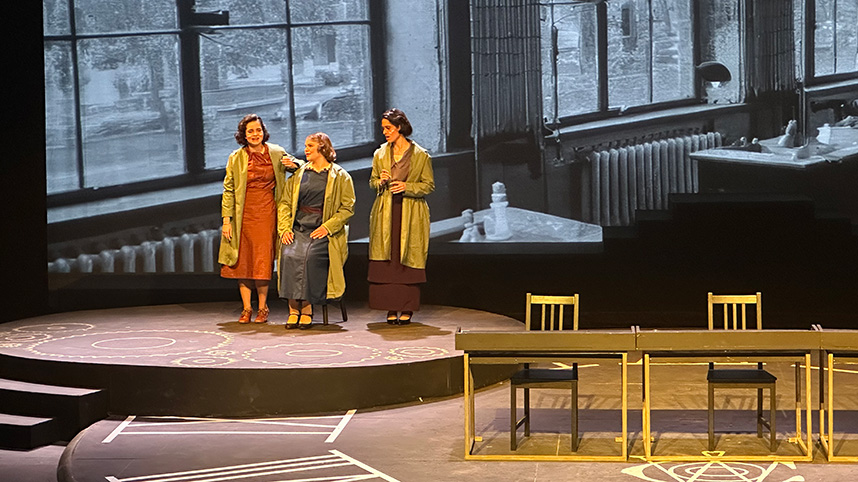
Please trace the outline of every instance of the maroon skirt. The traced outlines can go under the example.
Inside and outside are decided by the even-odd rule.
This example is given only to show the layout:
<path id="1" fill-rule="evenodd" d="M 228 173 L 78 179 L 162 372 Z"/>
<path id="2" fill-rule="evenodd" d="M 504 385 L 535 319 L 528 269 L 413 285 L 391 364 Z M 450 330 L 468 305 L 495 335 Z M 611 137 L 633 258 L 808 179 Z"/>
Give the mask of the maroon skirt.
<path id="1" fill-rule="evenodd" d="M 402 194 L 394 194 L 393 199 L 391 221 L 391 259 L 386 261 L 370 261 L 368 270 L 369 292 L 369 308 L 388 311 L 418 311 L 420 306 L 420 284 L 427 282 L 425 269 L 417 269 L 402 265 L 400 261 L 401 253 L 400 245 L 402 224 L 402 210 L 403 198 Z"/>

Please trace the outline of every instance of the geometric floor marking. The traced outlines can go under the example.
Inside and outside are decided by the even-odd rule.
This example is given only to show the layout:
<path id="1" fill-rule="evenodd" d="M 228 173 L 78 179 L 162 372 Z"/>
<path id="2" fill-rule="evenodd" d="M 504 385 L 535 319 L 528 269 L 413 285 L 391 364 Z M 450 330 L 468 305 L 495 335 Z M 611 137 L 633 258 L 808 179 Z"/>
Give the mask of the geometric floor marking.
<path id="1" fill-rule="evenodd" d="M 329 450 L 330 455 L 297 458 L 274 461 L 161 474 L 124 478 L 120 479 L 113 476 L 105 476 L 106 482 L 178 482 L 183 481 L 206 482 L 245 480 L 263 480 L 283 482 L 307 482 L 316 481 L 347 482 L 380 479 L 390 482 L 399 482 L 398 480 L 336 450 Z M 330 476 L 319 476 L 318 470 L 338 473 Z M 283 479 L 282 474 L 289 474 L 291 478 Z M 269 477 L 275 475 L 281 476 L 274 479 Z"/>
<path id="2" fill-rule="evenodd" d="M 113 430 L 101 443 L 105 444 L 110 443 L 118 436 L 145 435 L 179 435 L 183 436 L 194 435 L 218 435 L 222 436 L 241 435 L 327 435 L 325 443 L 333 443 L 357 411 L 353 409 L 343 415 L 304 417 L 269 418 L 259 419 L 232 419 L 189 417 L 157 417 L 145 416 L 146 422 L 134 423 L 136 416 L 132 415 L 128 417 Z M 157 430 L 157 428 L 174 427 L 179 430 Z M 279 428 L 298 428 L 301 430 L 276 430 Z M 170 421 L 151 422 L 147 420 L 168 420 Z M 274 430 L 261 430 L 262 426 Z M 234 430 L 237 426 L 244 430 Z M 189 429 L 192 425 L 196 429 Z"/>
<path id="3" fill-rule="evenodd" d="M 61 358 L 96 359 L 155 357 L 186 355 L 220 349 L 232 342 L 232 335 L 217 332 L 197 330 L 169 329 L 165 330 L 143 329 L 88 333 L 55 338 L 39 342 L 26 349 L 38 355 Z"/>
<path id="4" fill-rule="evenodd" d="M 648 463 L 623 469 L 622 473 L 650 482 L 763 482 L 780 466 L 784 466 L 792 470 L 796 470 L 796 464 L 773 462 L 766 466 L 740 462 L 724 462 L 710 461 L 708 462 L 698 462 L 670 465 L 659 463 Z M 773 481 L 792 482 L 803 482 L 805 477 L 798 475 L 793 475 L 786 479 L 782 478 L 785 474 L 772 479 Z"/>

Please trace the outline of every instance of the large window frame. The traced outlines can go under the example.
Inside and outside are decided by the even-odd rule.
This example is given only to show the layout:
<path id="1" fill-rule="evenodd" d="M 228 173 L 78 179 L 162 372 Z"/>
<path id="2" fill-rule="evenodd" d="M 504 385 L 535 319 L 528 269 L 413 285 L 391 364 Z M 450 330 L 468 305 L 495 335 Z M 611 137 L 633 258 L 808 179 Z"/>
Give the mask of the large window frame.
<path id="1" fill-rule="evenodd" d="M 858 61 L 856 61 L 855 70 L 847 72 L 837 72 L 829 74 L 817 74 L 816 44 L 817 18 L 817 0 L 795 0 L 800 3 L 802 16 L 804 20 L 802 31 L 802 43 L 804 47 L 797 54 L 801 60 L 804 71 L 803 80 L 806 86 L 817 86 L 823 84 L 853 80 L 858 80 Z M 834 55 L 836 60 L 837 37 L 838 33 L 835 21 L 832 43 L 835 50 Z"/>
<path id="2" fill-rule="evenodd" d="M 289 18 L 291 0 L 283 0 L 287 21 L 248 25 L 201 26 L 194 12 L 194 0 L 176 0 L 178 26 L 171 28 L 127 32 L 81 33 L 77 32 L 75 0 L 59 0 L 68 3 L 68 34 L 42 33 L 46 50 L 50 44 L 64 44 L 70 49 L 72 94 L 74 109 L 74 133 L 77 189 L 47 194 L 48 208 L 214 182 L 223 178 L 224 168 L 206 169 L 204 155 L 204 136 L 202 102 L 202 88 L 200 80 L 200 33 L 214 30 L 251 29 L 284 29 L 291 40 L 291 30 L 319 26 L 361 25 L 369 29 L 369 52 L 371 103 L 372 116 L 376 119 L 380 115 L 384 96 L 384 77 L 373 73 L 384 71 L 385 48 L 383 34 L 384 12 L 382 2 L 367 1 L 368 18 L 364 20 L 352 20 L 292 22 Z M 87 187 L 85 183 L 84 146 L 79 49 L 80 43 L 89 40 L 162 36 L 178 36 L 180 97 L 184 161 L 184 172 L 178 175 L 100 187 Z M 365 143 L 337 148 L 339 161 L 370 156 L 381 140 L 380 134 L 373 128 L 371 136 Z M 292 82 L 289 89 L 292 125 L 290 142 L 300 152 L 303 143 L 298 141 L 294 108 L 295 88 Z M 293 79 L 291 41 L 285 56 L 290 75 Z"/>
<path id="3" fill-rule="evenodd" d="M 549 1 L 543 5 L 550 6 L 557 6 L 591 4 L 595 10 L 596 19 L 597 93 L 597 108 L 590 112 L 567 115 L 560 113 L 554 118 L 546 111 L 545 116 L 547 124 L 553 128 L 618 117 L 622 115 L 650 112 L 704 103 L 701 86 L 698 76 L 695 71 L 692 89 L 693 95 L 687 98 L 660 102 L 653 102 L 640 105 L 624 107 L 611 106 L 609 96 L 609 15 L 607 3 L 603 0 L 595 1 Z M 699 11 L 695 8 L 696 2 L 692 2 L 690 12 L 693 43 L 692 50 L 692 65 L 698 65 L 700 60 L 700 40 Z M 652 83 L 653 72 L 650 62 L 649 77 L 649 82 Z M 555 95 L 554 101 L 556 106 L 557 100 Z M 652 88 L 649 94 L 652 98 Z M 551 33 L 552 37 L 557 34 Z M 557 76 L 556 72 L 552 75 Z"/>

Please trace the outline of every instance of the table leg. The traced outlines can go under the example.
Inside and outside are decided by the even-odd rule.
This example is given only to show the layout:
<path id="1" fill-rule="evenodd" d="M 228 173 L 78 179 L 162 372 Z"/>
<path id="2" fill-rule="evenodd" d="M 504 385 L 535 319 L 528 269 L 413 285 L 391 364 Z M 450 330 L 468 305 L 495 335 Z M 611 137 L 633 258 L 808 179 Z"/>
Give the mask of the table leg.
<path id="1" fill-rule="evenodd" d="M 650 424 L 651 420 L 650 408 L 650 358 L 648 354 L 644 354 L 642 363 L 643 371 L 642 383 L 643 389 L 643 403 L 642 414 L 643 436 L 643 440 L 645 459 L 648 460 L 652 457 L 651 448 L 651 428 Z"/>
<path id="2" fill-rule="evenodd" d="M 628 384 L 628 353 L 622 353 L 622 403 L 622 456 L 625 460 L 628 456 L 628 402 L 627 398 Z"/>
<path id="3" fill-rule="evenodd" d="M 829 447 L 828 456 L 829 461 L 833 460 L 834 454 L 833 424 L 834 412 L 833 404 L 834 400 L 834 364 L 835 362 L 833 353 L 828 353 L 827 374 L 828 372 L 828 425 L 827 423 L 828 435 L 827 439 Z"/>
<path id="4" fill-rule="evenodd" d="M 465 352 L 464 357 L 464 408 L 465 454 L 466 459 L 471 454 L 474 442 L 474 431 L 475 427 L 474 414 L 474 403 L 473 378 L 469 355 Z"/>

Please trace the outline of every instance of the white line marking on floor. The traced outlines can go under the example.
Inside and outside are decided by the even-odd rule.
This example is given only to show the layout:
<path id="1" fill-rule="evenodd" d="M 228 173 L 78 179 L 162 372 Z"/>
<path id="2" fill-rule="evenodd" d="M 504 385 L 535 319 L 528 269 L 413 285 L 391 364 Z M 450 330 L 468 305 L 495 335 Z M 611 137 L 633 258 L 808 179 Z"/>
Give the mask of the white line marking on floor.
<path id="1" fill-rule="evenodd" d="M 129 416 L 112 431 L 101 443 L 106 444 L 112 442 L 122 431 L 126 427 L 131 424 L 131 422 L 135 419 L 134 415 Z"/>
<path id="2" fill-rule="evenodd" d="M 325 441 L 325 443 L 333 443 L 337 438 L 354 415 L 356 413 L 356 409 L 350 409 L 346 414 L 334 430 L 330 435 Z"/>
<path id="3" fill-rule="evenodd" d="M 330 450 L 329 452 L 349 461 L 353 464 L 389 482 L 399 482 L 398 480 L 383 473 L 367 465 L 336 450 Z"/>

